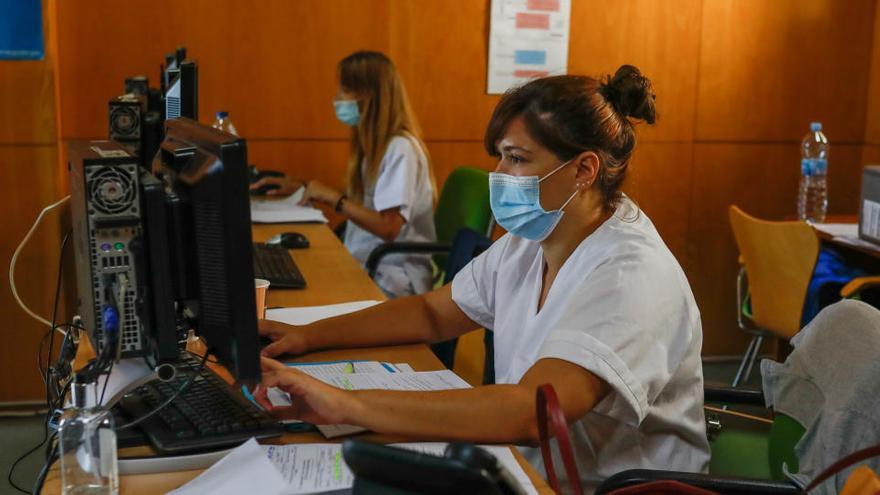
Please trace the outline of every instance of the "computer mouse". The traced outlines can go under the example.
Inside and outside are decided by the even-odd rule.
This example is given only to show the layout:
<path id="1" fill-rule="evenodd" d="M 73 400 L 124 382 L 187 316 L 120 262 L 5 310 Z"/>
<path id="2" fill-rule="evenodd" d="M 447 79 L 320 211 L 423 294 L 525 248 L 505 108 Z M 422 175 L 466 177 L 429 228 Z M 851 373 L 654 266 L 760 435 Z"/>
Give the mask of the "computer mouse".
<path id="1" fill-rule="evenodd" d="M 273 245 L 280 245 L 288 249 L 299 249 L 308 248 L 310 244 L 307 238 L 303 234 L 296 232 L 284 232 L 286 233 L 279 234 L 266 241 L 266 244 Z"/>

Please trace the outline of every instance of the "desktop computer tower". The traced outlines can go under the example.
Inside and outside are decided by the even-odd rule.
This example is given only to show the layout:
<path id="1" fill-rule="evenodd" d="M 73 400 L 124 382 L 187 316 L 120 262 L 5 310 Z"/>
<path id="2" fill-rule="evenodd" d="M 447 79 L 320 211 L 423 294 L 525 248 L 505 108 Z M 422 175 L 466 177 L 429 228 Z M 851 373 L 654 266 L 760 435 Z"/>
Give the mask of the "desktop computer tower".
<path id="1" fill-rule="evenodd" d="M 147 96 L 149 92 L 149 80 L 147 76 L 139 75 L 137 76 L 130 76 L 125 79 L 125 94 L 131 94 Z"/>
<path id="2" fill-rule="evenodd" d="M 132 93 L 128 93 L 111 99 L 108 104 L 109 124 L 109 138 L 131 148 L 135 155 L 140 156 L 142 143 L 143 123 L 146 111 L 146 96 Z"/>
<path id="3" fill-rule="evenodd" d="M 71 196 L 72 234 L 75 250 L 79 312 L 96 352 L 100 354 L 103 348 L 105 327 L 114 324 L 113 311 L 120 333 L 121 357 L 147 356 L 149 347 L 139 309 L 145 298 L 143 287 L 145 277 L 142 261 L 144 225 L 141 203 L 139 181 L 141 171 L 137 157 L 127 147 L 112 141 L 75 141 L 68 145 L 68 164 Z"/>

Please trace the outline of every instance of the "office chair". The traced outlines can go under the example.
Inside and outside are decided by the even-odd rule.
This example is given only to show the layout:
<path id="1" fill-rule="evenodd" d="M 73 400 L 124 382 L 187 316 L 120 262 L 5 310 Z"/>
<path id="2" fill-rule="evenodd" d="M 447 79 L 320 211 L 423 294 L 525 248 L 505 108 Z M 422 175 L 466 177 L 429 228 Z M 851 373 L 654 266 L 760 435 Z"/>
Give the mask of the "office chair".
<path id="1" fill-rule="evenodd" d="M 771 222 L 752 217 L 733 204 L 729 209 L 729 218 L 740 253 L 740 270 L 737 281 L 737 304 L 738 324 L 741 330 L 753 336 L 732 384 L 734 388 L 748 379 L 764 338 L 779 338 L 788 340 L 800 330 L 804 302 L 819 252 L 819 241 L 812 227 L 805 222 L 795 221 Z"/>
<path id="2" fill-rule="evenodd" d="M 452 243 L 444 272 L 443 284 L 450 283 L 458 272 L 474 258 L 490 247 L 492 243 L 491 239 L 470 229 L 464 228 L 457 233 Z M 487 384 L 494 383 L 494 358 L 493 333 L 485 328 L 482 340 L 484 347 L 482 377 L 482 383 Z M 456 338 L 451 340 L 431 345 L 432 350 L 448 369 L 454 369 L 456 352 L 460 341 Z"/>

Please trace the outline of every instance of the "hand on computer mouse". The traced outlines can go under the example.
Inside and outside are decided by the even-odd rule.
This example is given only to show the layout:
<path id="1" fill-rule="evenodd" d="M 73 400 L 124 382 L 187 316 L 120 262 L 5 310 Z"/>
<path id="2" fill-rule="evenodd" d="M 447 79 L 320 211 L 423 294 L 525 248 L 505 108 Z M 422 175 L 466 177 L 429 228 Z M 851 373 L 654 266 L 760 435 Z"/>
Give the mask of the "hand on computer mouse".
<path id="1" fill-rule="evenodd" d="M 265 357 L 261 359 L 262 373 L 262 382 L 254 392 L 254 397 L 257 402 L 279 419 L 299 419 L 314 424 L 340 424 L 349 423 L 348 413 L 356 409 L 357 398 L 354 394 L 327 384 L 298 370 L 292 369 L 277 361 Z M 285 407 L 274 407 L 268 399 L 267 389 L 275 386 L 291 395 L 292 405 Z"/>
<path id="2" fill-rule="evenodd" d="M 303 186 L 303 182 L 289 177 L 288 176 L 278 177 L 265 176 L 250 185 L 250 190 L 257 190 L 264 186 L 275 185 L 279 187 L 266 191 L 266 195 L 269 196 L 281 195 L 288 196 L 296 192 L 299 188 Z"/>
<path id="3" fill-rule="evenodd" d="M 309 351 L 308 345 L 302 328 L 271 320 L 259 320 L 258 325 L 260 335 L 267 336 L 273 341 L 260 352 L 264 356 L 273 357 L 284 354 L 298 355 L 303 354 Z"/>

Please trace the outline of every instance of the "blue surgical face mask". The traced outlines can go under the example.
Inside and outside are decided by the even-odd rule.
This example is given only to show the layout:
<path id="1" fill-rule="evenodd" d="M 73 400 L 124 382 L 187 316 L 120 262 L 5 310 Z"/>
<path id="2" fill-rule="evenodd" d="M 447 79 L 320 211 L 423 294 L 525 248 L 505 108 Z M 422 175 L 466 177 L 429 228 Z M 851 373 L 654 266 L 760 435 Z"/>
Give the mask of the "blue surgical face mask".
<path id="1" fill-rule="evenodd" d="M 359 110 L 356 100 L 335 100 L 334 103 L 336 118 L 348 126 L 357 126 L 360 120 Z"/>
<path id="2" fill-rule="evenodd" d="M 543 177 L 533 176 L 515 176 L 499 173 L 489 173 L 490 201 L 491 210 L 498 224 L 512 234 L 535 241 L 542 241 L 550 234 L 562 218 L 564 209 L 577 193 L 577 189 L 559 209 L 548 212 L 543 209 L 540 203 L 540 183 L 571 162 L 570 159 Z"/>

